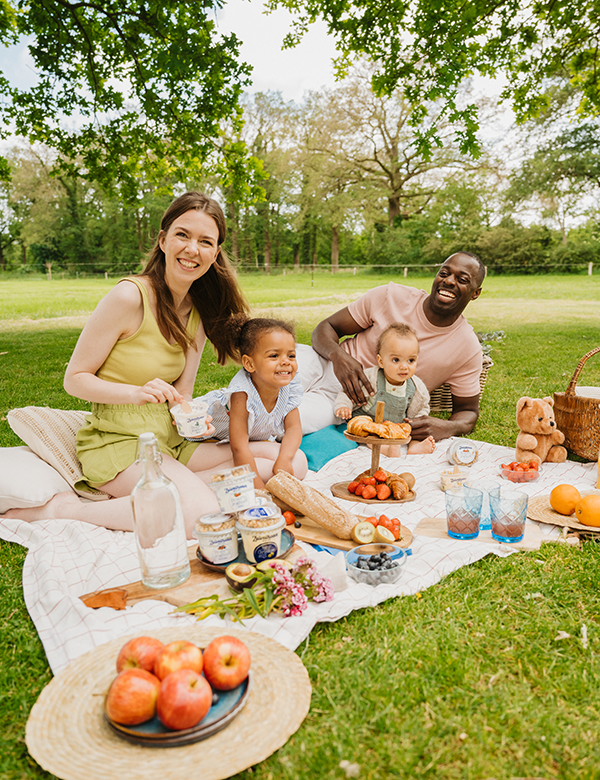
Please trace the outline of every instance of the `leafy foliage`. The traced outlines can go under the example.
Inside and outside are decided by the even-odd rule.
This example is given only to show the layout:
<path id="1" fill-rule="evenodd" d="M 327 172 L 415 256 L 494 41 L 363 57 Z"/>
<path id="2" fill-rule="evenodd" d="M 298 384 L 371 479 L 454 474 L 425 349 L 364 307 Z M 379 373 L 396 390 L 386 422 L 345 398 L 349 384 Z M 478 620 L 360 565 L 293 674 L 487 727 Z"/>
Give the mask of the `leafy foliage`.
<path id="1" fill-rule="evenodd" d="M 342 73 L 353 56 L 366 56 L 380 66 L 373 82 L 377 91 L 389 94 L 400 84 L 412 106 L 412 121 L 417 127 L 427 115 L 426 101 L 445 100 L 445 119 L 456 125 L 461 150 L 477 156 L 481 147 L 476 134 L 479 126 L 477 107 L 472 103 L 460 104 L 460 85 L 473 74 L 492 77 L 502 74 L 508 80 L 502 96 L 511 101 L 519 122 L 535 116 L 547 105 L 547 80 L 559 76 L 570 83 L 579 92 L 578 111 L 581 116 L 595 116 L 600 112 L 599 49 L 598 18 L 600 14 L 599 0 L 583 0 L 573 3 L 550 0 L 475 0 L 465 3 L 460 0 L 366 0 L 268 0 L 268 8 L 286 7 L 298 15 L 294 30 L 287 37 L 287 46 L 294 45 L 312 22 L 319 18 L 324 19 L 342 54 L 337 64 Z M 441 142 L 434 125 L 417 131 L 420 148 L 430 151 Z"/>
<path id="2" fill-rule="evenodd" d="M 38 75 L 37 83 L 27 91 L 10 85 L 4 77 L 0 81 L 0 90 L 5 97 L 2 113 L 5 135 L 14 131 L 34 142 L 42 142 L 59 153 L 62 168 L 109 186 L 120 180 L 128 196 L 135 197 L 137 178 L 144 176 L 160 177 L 166 174 L 197 172 L 218 154 L 241 190 L 248 173 L 243 162 L 247 154 L 242 146 L 226 142 L 219 128 L 224 119 L 241 124 L 238 102 L 243 85 L 248 83 L 250 67 L 237 61 L 239 41 L 234 35 L 216 37 L 214 23 L 209 17 L 214 4 L 211 0 L 200 0 L 193 4 L 161 0 L 18 0 L 13 13 L 5 1 L 0 6 L 0 32 L 6 44 L 23 35 L 31 42 L 29 48 Z"/>

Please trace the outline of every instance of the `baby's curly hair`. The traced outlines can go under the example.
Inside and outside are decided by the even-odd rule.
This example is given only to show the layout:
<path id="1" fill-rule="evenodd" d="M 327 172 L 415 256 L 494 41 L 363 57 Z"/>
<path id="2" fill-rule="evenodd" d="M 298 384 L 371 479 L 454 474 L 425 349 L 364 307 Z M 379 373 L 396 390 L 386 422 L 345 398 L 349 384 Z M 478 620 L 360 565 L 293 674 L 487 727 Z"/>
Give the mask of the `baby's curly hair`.
<path id="1" fill-rule="evenodd" d="M 294 327 L 291 323 L 277 319 L 267 318 L 255 318 L 247 319 L 242 315 L 231 318 L 232 340 L 238 354 L 238 361 L 240 361 L 243 355 L 251 356 L 255 350 L 258 341 L 263 334 L 273 331 L 284 331 L 290 334 L 295 340 L 296 336 Z"/>

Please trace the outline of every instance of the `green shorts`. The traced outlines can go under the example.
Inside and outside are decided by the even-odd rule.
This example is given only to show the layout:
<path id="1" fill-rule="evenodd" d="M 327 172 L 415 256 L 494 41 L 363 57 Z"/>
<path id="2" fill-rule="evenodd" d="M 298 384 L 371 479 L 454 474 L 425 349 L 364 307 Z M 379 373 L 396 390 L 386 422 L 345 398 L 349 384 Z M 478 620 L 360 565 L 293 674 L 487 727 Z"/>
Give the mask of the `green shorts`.
<path id="1" fill-rule="evenodd" d="M 77 455 L 81 463 L 84 479 L 75 486 L 87 485 L 95 488 L 113 479 L 121 472 L 134 463 L 136 459 L 138 438 L 141 433 L 152 432 L 156 435 L 161 453 L 170 455 L 186 466 L 199 443 L 183 439 L 178 433 L 166 403 L 158 404 L 149 403 L 142 406 L 134 405 L 117 405 L 93 404 L 91 414 L 77 434 Z"/>

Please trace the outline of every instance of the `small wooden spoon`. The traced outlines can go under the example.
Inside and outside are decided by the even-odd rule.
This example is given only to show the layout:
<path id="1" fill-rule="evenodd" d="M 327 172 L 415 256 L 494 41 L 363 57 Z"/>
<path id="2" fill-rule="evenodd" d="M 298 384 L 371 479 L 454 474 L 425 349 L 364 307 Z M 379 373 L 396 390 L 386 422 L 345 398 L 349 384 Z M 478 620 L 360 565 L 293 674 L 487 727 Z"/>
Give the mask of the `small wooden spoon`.
<path id="1" fill-rule="evenodd" d="M 184 399 L 181 403 L 180 405 L 180 409 L 183 413 L 188 414 L 192 413 L 192 408 L 188 401 Z"/>

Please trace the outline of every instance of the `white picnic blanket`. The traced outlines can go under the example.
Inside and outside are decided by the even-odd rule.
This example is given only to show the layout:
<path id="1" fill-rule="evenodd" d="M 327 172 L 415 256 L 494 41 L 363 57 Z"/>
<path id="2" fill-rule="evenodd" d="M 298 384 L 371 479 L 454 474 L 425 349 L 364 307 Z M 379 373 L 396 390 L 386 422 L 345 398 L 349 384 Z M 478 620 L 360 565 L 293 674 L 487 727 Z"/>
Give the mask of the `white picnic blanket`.
<path id="1" fill-rule="evenodd" d="M 142 633 L 147 629 L 193 623 L 194 616 L 172 614 L 173 607 L 162 601 L 146 600 L 119 612 L 107 607 L 94 610 L 85 606 L 78 596 L 108 587 L 117 587 L 141 579 L 133 534 L 108 530 L 77 521 L 51 520 L 28 523 L 15 519 L 0 518 L 0 537 L 28 548 L 23 570 L 23 585 L 25 602 L 42 641 L 53 673 L 59 672 L 75 658 L 99 645 L 124 635 Z M 512 552 L 510 545 L 493 546 L 484 542 L 429 538 L 416 535 L 400 578 L 396 583 L 374 587 L 348 579 L 346 588 L 337 592 L 333 601 L 319 604 L 311 603 L 301 617 L 284 618 L 273 616 L 246 621 L 246 628 L 270 636 L 293 651 L 306 639 L 317 622 L 338 620 L 355 609 L 373 606 L 391 597 L 417 593 L 434 584 L 447 574 L 492 552 L 505 556 Z M 387 508 L 413 531 L 423 517 L 444 517 L 444 495 L 439 487 L 439 472 L 451 468 L 446 460 L 446 450 L 452 440 L 439 442 L 434 454 L 406 456 L 402 459 L 381 459 L 382 467 L 395 472 L 410 471 L 416 476 L 417 500 Z M 540 480 L 520 487 L 530 495 L 548 493 L 558 482 L 568 482 L 584 490 L 596 485 L 596 465 L 567 462 L 563 464 L 544 464 Z M 329 486 L 337 481 L 348 480 L 370 466 L 370 450 L 360 447 L 333 459 L 317 473 L 309 472 L 306 482 L 330 497 Z M 515 450 L 479 442 L 479 459 L 471 469 L 473 478 L 498 476 L 499 464 L 513 459 Z M 372 515 L 372 505 L 335 499 L 341 505 L 363 516 Z M 303 545 L 320 569 L 332 560 L 328 552 L 316 552 L 310 545 Z M 550 526 L 542 526 L 549 539 L 558 538 L 558 530 Z M 208 624 L 223 625 L 220 619 L 214 616 L 207 620 Z"/>

